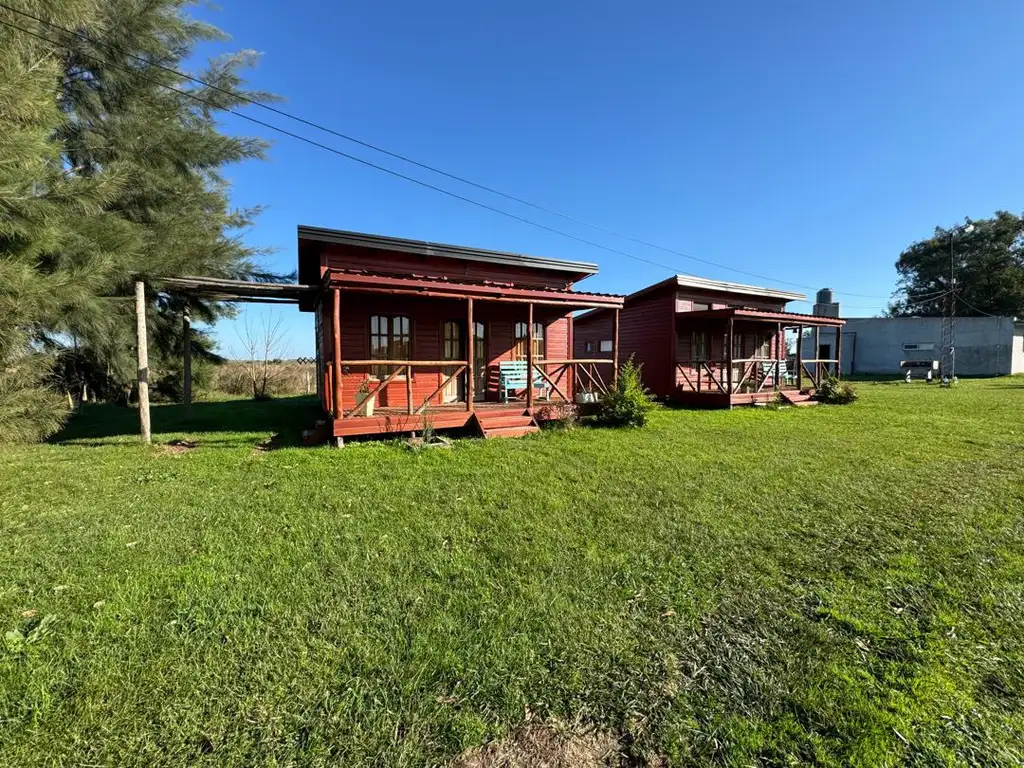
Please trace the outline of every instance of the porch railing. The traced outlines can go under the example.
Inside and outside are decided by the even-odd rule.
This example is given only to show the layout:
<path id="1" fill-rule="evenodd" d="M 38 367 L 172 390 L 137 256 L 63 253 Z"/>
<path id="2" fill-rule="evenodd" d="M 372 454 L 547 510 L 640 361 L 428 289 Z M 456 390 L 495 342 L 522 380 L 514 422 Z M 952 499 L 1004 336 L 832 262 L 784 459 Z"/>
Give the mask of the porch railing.
<path id="1" fill-rule="evenodd" d="M 816 389 L 820 388 L 822 380 L 829 375 L 839 377 L 839 360 L 830 358 L 821 358 L 819 359 L 803 359 L 801 362 L 801 374 L 805 374 L 811 381 Z"/>
<path id="2" fill-rule="evenodd" d="M 338 418 L 345 419 L 365 415 L 368 404 L 387 386 L 404 375 L 406 395 L 406 411 L 409 416 L 423 414 L 430 406 L 432 401 L 451 384 L 468 371 L 470 362 L 463 360 L 403 360 L 374 359 L 370 360 L 341 360 L 340 368 L 378 367 L 392 369 L 386 376 L 375 381 L 359 402 L 349 409 L 335 408 Z M 596 359 L 538 360 L 534 362 L 534 369 L 538 377 L 549 386 L 552 394 L 557 394 L 564 402 L 573 402 L 576 393 L 583 391 L 593 392 L 600 395 L 608 391 L 608 386 L 598 366 L 612 364 L 612 359 Z M 441 369 L 444 378 L 441 383 L 420 402 L 413 401 L 413 371 L 418 368 Z M 328 385 L 327 391 L 334 392 L 331 368 L 327 368 Z M 465 410 L 472 410 L 474 405 L 467 388 Z M 540 401 L 549 402 L 556 400 L 550 396 Z M 484 369 L 488 371 L 498 367 L 490 364 Z"/>
<path id="3" fill-rule="evenodd" d="M 691 391 L 725 394 L 730 394 L 729 369 L 733 368 L 733 376 L 731 384 L 731 394 L 739 393 L 748 382 L 752 393 L 762 393 L 770 380 L 774 389 L 782 384 L 784 360 L 767 358 L 747 358 L 729 360 L 701 360 L 677 361 L 677 370 Z"/>
<path id="4" fill-rule="evenodd" d="M 421 361 L 399 360 L 381 360 L 341 360 L 341 368 L 375 366 L 394 368 L 387 376 L 379 380 L 366 392 L 363 400 L 346 412 L 341 408 L 336 408 L 336 412 L 341 414 L 340 418 L 348 418 L 358 415 L 362 411 L 364 416 L 368 405 L 384 387 L 404 373 L 408 416 L 422 414 L 429 406 L 432 400 L 469 368 L 469 362 L 462 360 Z M 413 393 L 413 380 L 412 373 L 415 368 L 441 368 L 446 370 L 453 369 L 436 389 L 429 394 L 418 406 L 414 406 Z"/>
<path id="5" fill-rule="evenodd" d="M 612 364 L 612 359 L 587 359 L 541 360 L 534 362 L 534 370 L 550 387 L 552 392 L 558 395 L 564 402 L 572 402 L 576 393 L 583 391 L 600 395 L 607 392 L 608 386 L 603 377 L 598 366 Z"/>

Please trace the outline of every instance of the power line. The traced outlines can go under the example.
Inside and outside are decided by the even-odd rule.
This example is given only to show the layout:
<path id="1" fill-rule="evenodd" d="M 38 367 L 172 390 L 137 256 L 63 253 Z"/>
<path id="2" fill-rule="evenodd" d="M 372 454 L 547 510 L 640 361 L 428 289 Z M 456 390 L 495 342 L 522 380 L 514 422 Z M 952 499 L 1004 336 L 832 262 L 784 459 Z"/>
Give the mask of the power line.
<path id="1" fill-rule="evenodd" d="M 144 58 L 113 44 L 100 41 L 78 30 L 72 30 L 1 2 L 0 7 L 87 42 L 119 52 L 134 59 L 147 67 L 156 68 L 215 91 L 388 156 L 481 190 L 615 237 L 711 266 L 771 282 L 793 286 L 812 291 L 816 290 L 813 286 L 778 279 L 719 263 L 609 229 L 443 170 L 275 107 L 241 93 L 221 87 L 175 69 Z M 677 268 L 597 243 L 486 204 L 365 160 L 241 113 L 229 107 L 216 105 L 192 94 L 146 77 L 140 72 L 122 67 L 82 51 L 75 52 L 112 67 L 134 74 L 156 84 L 269 129 L 321 148 L 372 168 L 484 209 L 603 250 L 630 258 L 676 273 Z M 7 26 L 68 50 L 74 50 L 69 46 L 34 33 L 17 25 L 4 21 Z M 865 298 L 881 299 L 884 297 L 840 291 L 836 294 Z"/>
<path id="2" fill-rule="evenodd" d="M 982 315 L 990 317 L 1001 317 L 1000 315 L 992 314 L 979 309 L 968 302 L 961 296 L 957 294 L 956 299 L 972 310 Z"/>

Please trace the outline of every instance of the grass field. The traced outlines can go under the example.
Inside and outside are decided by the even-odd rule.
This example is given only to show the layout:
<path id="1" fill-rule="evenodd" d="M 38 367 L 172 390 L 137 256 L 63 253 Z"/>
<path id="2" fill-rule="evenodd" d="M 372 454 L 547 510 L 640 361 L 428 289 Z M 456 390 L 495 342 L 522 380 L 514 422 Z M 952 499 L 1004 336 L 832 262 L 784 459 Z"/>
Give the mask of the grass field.
<path id="1" fill-rule="evenodd" d="M 89 407 L 56 444 L 0 450 L 0 666 L 0 765 L 435 765 L 531 723 L 553 723 L 569 734 L 591 728 L 613 736 L 630 764 L 1020 765 L 1024 752 L 1024 379 L 965 381 L 952 392 L 922 385 L 863 384 L 854 406 L 723 412 L 657 411 L 646 431 L 574 430 L 509 441 L 458 440 L 455 449 L 419 452 L 382 442 L 332 449 L 255 450 L 273 431 L 292 435 L 310 422 L 308 400 L 199 404 L 187 431 L 176 406 L 154 409 L 157 442 L 184 437 L 199 443 L 193 451 L 135 444 L 133 411 Z"/>

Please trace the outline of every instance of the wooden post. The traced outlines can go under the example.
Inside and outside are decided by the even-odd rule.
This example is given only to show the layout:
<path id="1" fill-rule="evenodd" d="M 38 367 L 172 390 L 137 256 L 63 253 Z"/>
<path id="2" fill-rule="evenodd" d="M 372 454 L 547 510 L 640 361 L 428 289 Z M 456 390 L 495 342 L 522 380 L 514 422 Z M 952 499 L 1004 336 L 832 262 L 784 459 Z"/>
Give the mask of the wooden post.
<path id="1" fill-rule="evenodd" d="M 815 389 L 820 388 L 821 380 L 821 363 L 817 362 L 820 358 L 820 326 L 814 326 L 814 356 L 815 362 L 814 371 L 815 375 L 814 377 Z"/>
<path id="2" fill-rule="evenodd" d="M 138 399 L 140 419 L 140 428 L 142 441 L 147 444 L 152 442 L 148 380 L 148 355 L 146 309 L 145 286 L 143 281 L 139 280 L 135 284 L 137 332 L 137 353 Z"/>
<path id="3" fill-rule="evenodd" d="M 534 370 L 533 341 L 534 306 L 532 302 L 528 304 L 527 343 L 527 375 L 526 379 L 527 391 L 527 408 L 532 410 L 534 398 L 533 375 Z"/>
<path id="4" fill-rule="evenodd" d="M 567 393 L 570 403 L 574 403 L 576 394 L 576 369 L 574 365 L 569 365 L 566 370 L 568 381 Z M 568 354 L 567 359 L 575 359 L 574 336 L 574 316 L 570 313 L 568 316 L 568 327 L 567 332 L 568 340 L 567 344 L 568 348 Z"/>
<path id="5" fill-rule="evenodd" d="M 802 356 L 803 345 L 804 327 L 798 324 L 797 329 L 798 333 L 796 343 L 796 385 L 798 391 L 802 391 L 803 371 L 803 354 Z"/>
<path id="6" fill-rule="evenodd" d="M 615 308 L 613 316 L 613 334 L 612 343 L 613 373 L 613 382 L 617 382 L 619 370 L 619 328 L 620 312 L 619 308 Z"/>
<path id="7" fill-rule="evenodd" d="M 467 317 L 466 350 L 467 360 L 466 385 L 465 389 L 467 402 L 466 407 L 467 412 L 473 412 L 475 407 L 474 403 L 475 399 L 474 389 L 475 385 L 475 343 L 474 316 L 474 301 L 472 297 L 467 297 Z"/>
<path id="8" fill-rule="evenodd" d="M 842 339 L 842 326 L 837 326 L 835 330 L 836 335 L 835 354 L 836 361 L 835 368 L 835 375 L 837 379 L 841 378 L 841 361 Z"/>
<path id="9" fill-rule="evenodd" d="M 332 401 L 334 419 L 342 418 L 344 411 L 342 404 L 341 340 L 341 316 L 340 293 L 339 288 L 333 288 L 333 294 L 332 333 L 333 341 L 332 348 L 333 394 Z"/>
<path id="10" fill-rule="evenodd" d="M 188 303 L 186 298 L 182 315 L 183 355 L 183 397 L 186 414 L 190 414 L 192 401 L 192 375 L 190 313 Z"/>
<path id="11" fill-rule="evenodd" d="M 729 399 L 729 409 L 732 410 L 732 395 L 734 390 L 733 383 L 733 359 L 734 337 L 734 317 L 730 316 L 728 319 L 726 345 L 726 352 L 727 370 L 726 374 L 727 380 L 727 388 Z"/>
<path id="12" fill-rule="evenodd" d="M 406 385 L 407 407 L 407 415 L 413 415 L 415 411 L 413 404 L 413 395 L 412 366 L 406 366 Z"/>

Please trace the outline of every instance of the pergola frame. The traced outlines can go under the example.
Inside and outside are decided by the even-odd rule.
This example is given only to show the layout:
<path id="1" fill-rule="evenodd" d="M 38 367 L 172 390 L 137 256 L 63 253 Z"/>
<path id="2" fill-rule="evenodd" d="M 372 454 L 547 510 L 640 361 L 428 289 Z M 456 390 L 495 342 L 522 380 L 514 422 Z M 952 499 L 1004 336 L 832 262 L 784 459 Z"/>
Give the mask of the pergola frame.
<path id="1" fill-rule="evenodd" d="M 217 301 L 254 303 L 298 304 L 301 298 L 319 292 L 319 286 L 287 283 L 260 282 L 204 277 L 155 277 L 152 282 L 163 291 L 185 297 L 182 315 L 183 339 L 183 399 L 186 410 L 191 409 L 192 393 L 191 368 L 191 321 L 187 297 L 198 296 Z M 146 280 L 139 278 L 135 283 L 137 354 L 137 374 L 141 440 L 148 444 L 152 441 L 149 393 L 148 341 L 146 303 Z"/>

